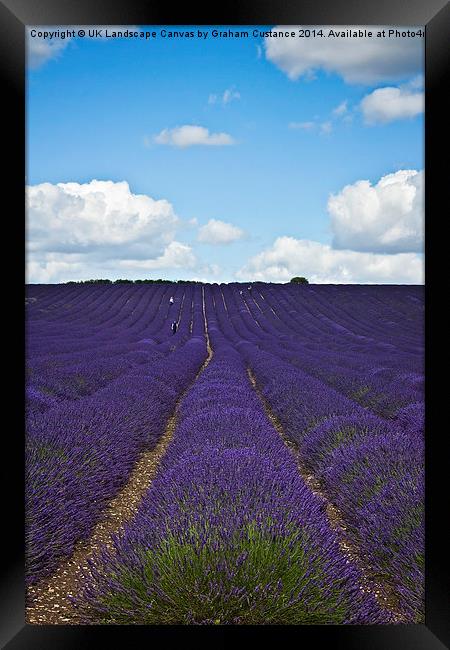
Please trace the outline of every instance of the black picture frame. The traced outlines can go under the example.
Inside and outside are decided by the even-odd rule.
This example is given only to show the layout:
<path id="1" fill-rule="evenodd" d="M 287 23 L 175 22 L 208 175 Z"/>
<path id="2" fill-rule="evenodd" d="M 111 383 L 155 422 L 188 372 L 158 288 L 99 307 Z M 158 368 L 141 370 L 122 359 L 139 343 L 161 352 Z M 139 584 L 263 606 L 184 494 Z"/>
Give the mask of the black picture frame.
<path id="1" fill-rule="evenodd" d="M 8 305 L 4 319 L 11 329 L 4 339 L 4 354 L 10 349 L 13 353 L 6 386 L 7 410 L 15 425 L 2 427 L 3 468 L 7 481 L 3 491 L 3 544 L 0 592 L 0 644 L 9 650 L 104 647 L 119 644 L 129 647 L 142 647 L 146 643 L 170 647 L 181 642 L 184 648 L 259 643 L 263 640 L 272 645 L 289 641 L 302 648 L 322 647 L 365 650 L 437 650 L 450 646 L 450 621 L 448 568 L 449 558 L 445 525 L 449 509 L 445 507 L 447 458 L 441 447 L 447 429 L 438 427 L 438 413 L 446 408 L 445 383 L 437 379 L 437 366 L 442 362 L 438 328 L 442 323 L 437 314 L 443 296 L 437 288 L 444 273 L 439 271 L 439 264 L 445 258 L 439 223 L 445 220 L 448 202 L 446 187 L 443 140 L 448 119 L 444 94 L 449 87 L 445 80 L 449 47 L 450 7 L 442 0 L 385 0 L 375 3 L 353 0 L 286 1 L 278 4 L 273 0 L 242 0 L 205 9 L 186 4 L 175 11 L 168 2 L 138 0 L 89 2 L 85 0 L 3 0 L 0 4 L 0 65 L 2 76 L 4 122 L 3 151 L 8 163 L 6 185 L 12 206 L 3 216 L 12 230 L 3 243 L 14 242 L 14 261 L 17 271 L 13 279 L 7 276 L 3 287 Z M 23 362 L 24 336 L 23 300 L 20 286 L 24 279 L 24 240 L 25 100 L 25 25 L 67 25 L 125 24 L 272 25 L 278 24 L 426 25 L 426 111 L 425 115 L 426 235 L 426 616 L 424 625 L 374 626 L 205 627 L 87 626 L 33 626 L 25 623 L 24 600 L 24 496 L 23 437 Z"/>

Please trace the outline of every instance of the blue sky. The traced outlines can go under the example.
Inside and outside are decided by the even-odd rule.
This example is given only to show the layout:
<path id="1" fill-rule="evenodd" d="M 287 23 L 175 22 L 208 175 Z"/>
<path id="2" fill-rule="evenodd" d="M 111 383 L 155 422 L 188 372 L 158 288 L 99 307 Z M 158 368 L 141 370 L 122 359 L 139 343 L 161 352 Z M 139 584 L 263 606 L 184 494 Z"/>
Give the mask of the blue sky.
<path id="1" fill-rule="evenodd" d="M 55 282 L 92 277 L 145 277 L 190 278 L 210 281 L 255 280 L 287 281 L 293 275 L 304 275 L 317 282 L 421 282 L 423 237 L 423 38 L 380 39 L 278 38 L 162 38 L 159 32 L 157 39 L 96 38 L 45 39 L 29 37 L 27 89 L 28 282 Z M 149 197 L 147 203 L 135 195 Z"/>

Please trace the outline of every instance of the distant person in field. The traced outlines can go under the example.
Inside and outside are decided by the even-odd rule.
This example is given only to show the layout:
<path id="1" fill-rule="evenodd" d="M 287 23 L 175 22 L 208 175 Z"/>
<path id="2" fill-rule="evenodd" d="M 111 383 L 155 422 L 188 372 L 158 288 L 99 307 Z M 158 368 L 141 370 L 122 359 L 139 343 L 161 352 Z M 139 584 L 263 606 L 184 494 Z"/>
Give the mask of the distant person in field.
<path id="1" fill-rule="evenodd" d="M 174 335 L 177 331 L 177 326 L 178 328 L 177 321 L 173 321 L 171 327 L 172 332 Z"/>
<path id="2" fill-rule="evenodd" d="M 248 287 L 248 291 L 251 292 L 252 290 L 252 285 L 249 285 Z"/>
<path id="3" fill-rule="evenodd" d="M 169 300 L 170 305 L 173 305 L 174 303 L 174 299 L 172 295 Z"/>

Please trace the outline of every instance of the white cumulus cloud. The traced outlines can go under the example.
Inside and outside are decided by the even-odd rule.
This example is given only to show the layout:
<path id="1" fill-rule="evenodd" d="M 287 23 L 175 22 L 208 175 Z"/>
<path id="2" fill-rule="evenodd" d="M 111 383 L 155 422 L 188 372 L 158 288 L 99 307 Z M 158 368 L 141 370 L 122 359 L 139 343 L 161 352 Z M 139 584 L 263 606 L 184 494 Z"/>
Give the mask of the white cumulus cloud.
<path id="1" fill-rule="evenodd" d="M 238 227 L 223 221 L 214 219 L 210 219 L 207 224 L 199 228 L 198 238 L 199 242 L 217 245 L 220 244 L 228 244 L 238 240 L 244 237 L 244 231 Z"/>
<path id="2" fill-rule="evenodd" d="M 251 258 L 246 265 L 237 272 L 236 278 L 246 281 L 286 282 L 295 276 L 305 276 L 312 283 L 324 283 L 341 284 L 345 283 L 376 284 L 423 284 L 424 269 L 422 256 L 410 253 L 391 255 L 358 252 L 347 250 L 334 250 L 331 246 L 313 241 L 284 236 L 276 239 L 272 246 Z"/>
<path id="3" fill-rule="evenodd" d="M 143 268 L 192 268 L 195 259 L 189 247 L 175 240 L 176 231 L 182 224 L 170 203 L 165 199 L 156 200 L 147 195 L 133 193 L 127 182 L 93 180 L 87 183 L 45 183 L 26 187 L 27 278 L 30 282 L 49 281 L 53 282 L 94 277 L 116 277 L 120 268 L 136 269 Z"/>
<path id="4" fill-rule="evenodd" d="M 132 260 L 126 259 L 119 262 L 120 266 L 129 269 L 141 269 L 145 270 L 162 269 L 190 269 L 195 268 L 197 261 L 196 257 L 192 249 L 189 245 L 176 241 L 171 241 L 161 255 L 154 259 Z"/>
<path id="5" fill-rule="evenodd" d="M 360 105 L 366 124 L 386 123 L 397 120 L 415 117 L 424 111 L 424 93 L 420 91 L 418 92 L 405 87 L 386 87 L 379 88 L 363 98 Z"/>
<path id="6" fill-rule="evenodd" d="M 335 31 L 369 29 L 374 33 L 387 28 L 375 26 L 341 26 L 312 26 L 311 29 L 322 29 L 323 37 L 318 36 L 306 38 L 288 37 L 266 37 L 264 42 L 266 57 L 293 80 L 303 77 L 310 78 L 319 70 L 340 74 L 347 83 L 369 85 L 385 81 L 395 81 L 407 78 L 420 72 L 423 66 L 424 39 L 416 37 L 405 38 L 371 37 L 329 37 L 331 28 Z M 299 29 L 292 26 L 278 26 L 273 28 L 271 32 L 292 31 Z M 401 31 L 407 28 L 397 27 Z"/>
<path id="7" fill-rule="evenodd" d="M 343 100 L 332 112 L 333 116 L 340 117 L 346 114 L 348 110 L 348 100 Z"/>
<path id="8" fill-rule="evenodd" d="M 214 146 L 218 146 L 231 145 L 235 143 L 234 139 L 227 133 L 210 133 L 208 129 L 202 126 L 190 125 L 184 125 L 175 128 L 162 130 L 159 134 L 155 136 L 154 140 L 157 144 L 168 145 L 183 148 L 199 145 Z"/>
<path id="9" fill-rule="evenodd" d="M 231 102 L 231 101 L 240 99 L 240 93 L 236 90 L 232 88 L 230 89 L 226 89 L 223 94 L 222 99 L 223 103 L 226 104 Z"/>
<path id="10" fill-rule="evenodd" d="M 166 200 L 155 200 L 146 195 L 132 193 L 127 181 L 120 182 L 93 180 L 88 183 L 82 184 L 72 182 L 55 184 L 45 183 L 27 187 L 27 203 L 28 235 L 31 243 L 35 249 L 43 248 L 54 251 L 63 249 L 67 252 L 79 252 L 92 246 L 103 247 L 128 244 L 141 244 L 146 241 L 153 250 L 159 250 L 162 244 L 168 243 L 172 239 L 179 220 L 175 214 L 172 205 Z"/>
<path id="11" fill-rule="evenodd" d="M 401 170 L 384 176 L 374 186 L 367 180 L 360 180 L 343 188 L 339 193 L 330 196 L 327 207 L 331 218 L 331 226 L 333 233 L 333 248 L 388 253 L 423 252 L 424 214 L 424 171 L 408 170 Z"/>
<path id="12" fill-rule="evenodd" d="M 72 280 L 87 279 L 94 277 L 92 273 L 83 277 L 86 270 L 79 256 L 50 253 L 45 253 L 37 258 L 28 256 L 26 268 L 26 281 L 29 283 L 49 283 Z M 95 277 L 104 277 L 101 273 Z"/>
<path id="13" fill-rule="evenodd" d="M 332 122 L 328 120 L 324 122 L 315 121 L 297 122 L 291 122 L 287 125 L 289 129 L 297 130 L 310 131 L 308 132 L 318 131 L 322 135 L 328 135 L 333 131 L 333 127 Z"/>
<path id="14" fill-rule="evenodd" d="M 233 87 L 224 91 L 222 95 L 214 94 L 210 94 L 208 100 L 208 104 L 215 104 L 220 103 L 224 105 L 231 103 L 234 100 L 239 100 L 241 96 L 239 92 Z"/>

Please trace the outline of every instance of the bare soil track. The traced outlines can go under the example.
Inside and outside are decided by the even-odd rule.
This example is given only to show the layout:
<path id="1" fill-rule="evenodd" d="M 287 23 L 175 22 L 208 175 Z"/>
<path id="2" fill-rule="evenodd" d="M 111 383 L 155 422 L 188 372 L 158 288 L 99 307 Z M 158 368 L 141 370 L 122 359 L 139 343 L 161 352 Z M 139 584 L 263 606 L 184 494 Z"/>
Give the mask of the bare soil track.
<path id="1" fill-rule="evenodd" d="M 364 561 L 363 555 L 358 547 L 349 537 L 345 520 L 340 511 L 328 498 L 322 487 L 320 482 L 306 467 L 296 444 L 286 436 L 281 422 L 273 412 L 269 403 L 262 394 L 257 385 L 256 378 L 249 367 L 247 372 L 253 388 L 263 404 L 266 415 L 289 449 L 296 460 L 299 472 L 309 489 L 324 502 L 327 516 L 331 526 L 338 534 L 339 545 L 346 556 L 361 572 L 361 589 L 365 592 L 374 594 L 380 606 L 392 613 L 393 623 L 404 623 L 405 619 L 398 609 L 395 594 L 391 587 L 378 581 Z"/>
<path id="2" fill-rule="evenodd" d="M 72 605 L 68 597 L 80 593 L 84 583 L 83 572 L 88 569 L 88 560 L 97 554 L 101 546 L 105 545 L 113 551 L 112 536 L 120 533 L 126 523 L 134 517 L 144 496 L 155 477 L 161 461 L 174 435 L 180 405 L 193 383 L 179 397 L 173 413 L 168 421 L 163 435 L 153 449 L 143 452 L 134 467 L 126 484 L 110 502 L 101 520 L 96 524 L 89 539 L 80 541 L 76 544 L 74 552 L 70 558 L 63 561 L 53 575 L 28 588 L 27 595 L 26 622 L 33 624 L 76 624 L 80 622 L 76 610 Z M 207 356 L 196 376 L 194 383 L 209 363 L 213 354 L 208 334 L 203 293 L 203 312 L 207 352 Z"/>

